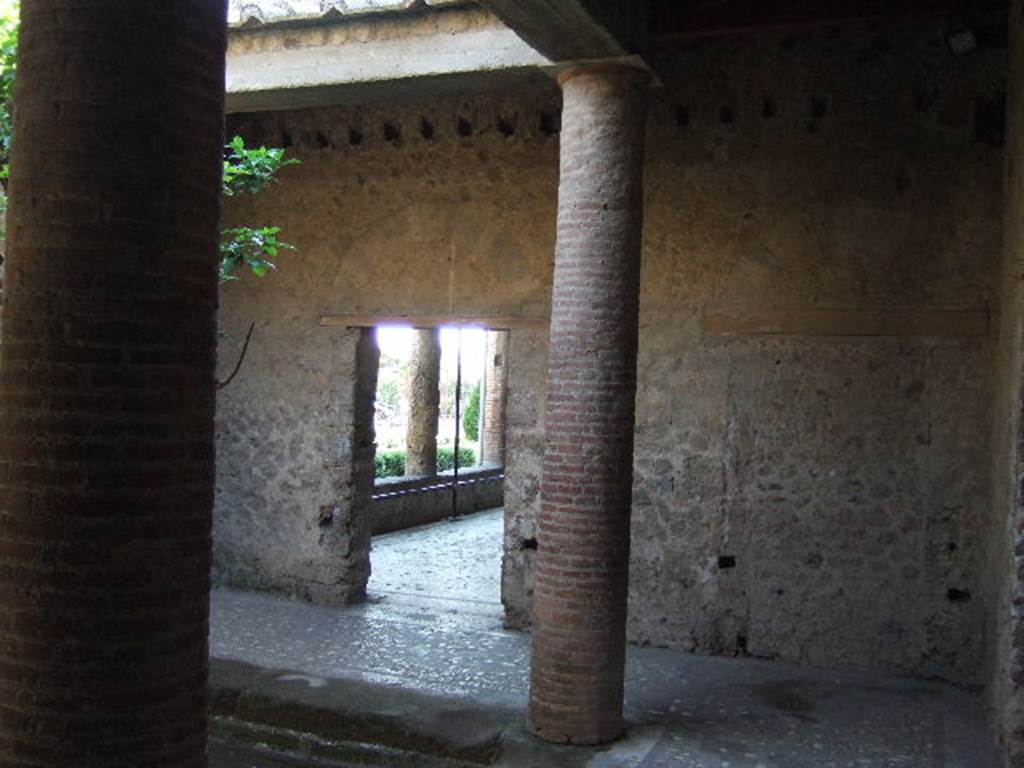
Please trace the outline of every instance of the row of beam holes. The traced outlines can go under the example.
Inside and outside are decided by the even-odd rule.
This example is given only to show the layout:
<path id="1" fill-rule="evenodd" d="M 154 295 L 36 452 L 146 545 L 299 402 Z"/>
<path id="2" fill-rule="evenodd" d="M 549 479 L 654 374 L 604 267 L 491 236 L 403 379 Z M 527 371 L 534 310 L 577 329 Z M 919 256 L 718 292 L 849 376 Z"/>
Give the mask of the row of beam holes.
<path id="1" fill-rule="evenodd" d="M 542 112 L 538 118 L 537 130 L 543 135 L 549 137 L 559 134 L 561 129 L 560 118 L 557 112 Z M 399 123 L 385 120 L 381 127 L 381 135 L 385 142 L 395 144 L 401 141 L 404 127 Z M 476 130 L 472 122 L 461 115 L 455 122 L 455 134 L 462 138 L 470 138 L 475 134 Z M 419 136 L 426 141 L 433 141 L 437 136 L 437 128 L 434 123 L 425 118 L 421 118 L 418 127 Z M 327 149 L 333 145 L 331 134 L 318 131 L 310 135 L 308 141 L 311 146 L 320 149 Z M 513 137 L 516 133 L 515 119 L 499 117 L 495 126 L 498 133 L 507 138 Z M 348 131 L 348 145 L 355 147 L 362 145 L 366 139 L 365 131 L 351 126 Z M 281 146 L 288 148 L 294 146 L 294 140 L 290 132 L 286 130 L 282 132 Z"/>
<path id="2" fill-rule="evenodd" d="M 998 148 L 1003 146 L 1005 141 L 1006 109 L 1006 93 L 999 93 L 989 98 L 976 99 L 974 120 L 976 141 Z M 813 134 L 821 131 L 829 110 L 829 101 L 827 97 L 813 96 L 808 99 L 807 113 L 808 119 L 806 125 L 809 132 Z M 938 92 L 920 92 L 915 95 L 914 108 L 920 112 L 928 112 L 938 100 Z M 779 110 L 778 105 L 772 98 L 766 97 L 762 107 L 762 117 L 766 120 L 771 120 L 778 116 Z M 691 124 L 691 114 L 688 106 L 677 106 L 676 111 L 676 123 L 678 128 L 683 129 Z M 736 109 L 727 105 L 721 108 L 719 114 L 719 122 L 724 125 L 731 125 L 737 121 Z"/>
<path id="3" fill-rule="evenodd" d="M 818 133 L 821 129 L 828 112 L 829 104 L 828 98 L 813 96 L 808 100 L 807 112 L 808 116 L 807 127 L 809 132 Z M 692 121 L 690 109 L 686 105 L 681 105 L 676 108 L 675 118 L 677 127 L 683 129 L 689 127 Z M 776 118 L 780 112 L 777 102 L 770 97 L 765 97 L 762 106 L 762 116 L 766 121 Z M 732 106 L 726 105 L 719 110 L 719 122 L 723 125 L 733 125 L 737 120 L 737 111 Z"/>
<path id="4" fill-rule="evenodd" d="M 993 99 L 978 101 L 975 114 L 976 140 L 996 146 L 1002 146 L 1004 138 L 1002 130 L 1005 123 L 1005 95 Z M 810 133 L 819 133 L 829 111 L 829 100 L 825 97 L 811 97 L 808 102 L 808 115 L 807 128 Z M 556 112 L 541 112 L 538 119 L 538 131 L 547 138 L 556 135 L 561 131 L 560 115 Z M 402 125 L 392 122 L 385 122 L 382 127 L 383 139 L 389 143 L 398 143 L 402 136 Z M 692 121 L 690 109 L 684 105 L 676 108 L 675 118 L 677 127 L 683 129 L 689 127 Z M 455 131 L 458 136 L 468 138 L 474 134 L 475 128 L 469 120 L 460 116 L 456 122 Z M 425 118 L 421 118 L 419 132 L 423 140 L 430 141 L 436 139 L 436 126 Z M 508 138 L 515 136 L 516 128 L 513 121 L 499 117 L 495 126 L 499 133 Z M 774 119 L 779 113 L 778 105 L 771 97 L 763 99 L 762 116 L 766 120 Z M 720 108 L 719 121 L 723 125 L 733 125 L 737 119 L 737 111 L 732 107 L 727 105 Z M 328 148 L 333 144 L 330 135 L 318 130 L 311 138 L 311 145 L 320 149 Z M 349 129 L 348 143 L 352 146 L 360 146 L 364 141 L 364 132 L 354 127 Z M 914 107 L 919 111 L 928 111 L 935 99 L 918 93 Z M 288 149 L 294 142 L 289 132 L 283 131 L 281 145 Z"/>

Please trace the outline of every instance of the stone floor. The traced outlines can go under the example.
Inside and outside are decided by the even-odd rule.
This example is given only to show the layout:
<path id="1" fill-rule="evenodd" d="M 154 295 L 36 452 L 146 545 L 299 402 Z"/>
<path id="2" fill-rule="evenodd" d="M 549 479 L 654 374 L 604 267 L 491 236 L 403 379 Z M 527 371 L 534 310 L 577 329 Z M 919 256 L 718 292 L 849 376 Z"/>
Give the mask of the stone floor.
<path id="1" fill-rule="evenodd" d="M 407 598 L 423 601 L 443 599 L 463 604 L 477 613 L 491 612 L 499 625 L 502 618 L 500 590 L 503 537 L 503 510 L 495 509 L 459 519 L 375 537 L 371 557 L 372 573 L 368 587 L 372 599 L 398 601 Z"/>
<path id="2" fill-rule="evenodd" d="M 629 738 L 612 749 L 588 754 L 587 765 L 597 768 L 989 768 L 996 764 L 987 748 L 980 701 L 976 695 L 939 683 L 818 669 L 755 660 L 699 657 L 661 649 L 632 648 L 628 658 L 626 712 L 631 725 Z M 528 691 L 529 637 L 502 629 L 497 584 L 501 542 L 501 511 L 378 538 L 374 546 L 370 602 L 343 611 L 260 595 L 221 590 L 213 592 L 211 646 L 213 657 L 302 673 L 280 678 L 315 687 L 321 679 L 349 680 L 465 700 L 474 707 L 525 708 Z M 232 762 L 227 757 L 214 768 L 287 764 L 270 762 Z"/>
<path id="3" fill-rule="evenodd" d="M 270 755 L 263 751 L 251 747 L 229 744 L 222 741 L 215 740 L 211 746 L 210 755 L 210 768 L 284 768 L 288 766 L 303 766 L 301 759 Z"/>

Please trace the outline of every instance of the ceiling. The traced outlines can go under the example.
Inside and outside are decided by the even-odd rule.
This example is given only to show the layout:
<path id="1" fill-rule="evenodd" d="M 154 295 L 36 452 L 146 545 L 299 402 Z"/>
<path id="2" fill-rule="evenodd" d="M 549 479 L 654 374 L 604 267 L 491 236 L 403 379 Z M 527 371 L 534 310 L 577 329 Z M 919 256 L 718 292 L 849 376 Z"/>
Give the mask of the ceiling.
<path id="1" fill-rule="evenodd" d="M 664 42 L 763 30 L 810 27 L 851 21 L 921 15 L 948 14 L 966 24 L 985 16 L 990 24 L 992 14 L 999 14 L 1003 22 L 1008 10 L 1008 0 L 689 0 L 653 0 L 653 25 L 656 40 Z"/>

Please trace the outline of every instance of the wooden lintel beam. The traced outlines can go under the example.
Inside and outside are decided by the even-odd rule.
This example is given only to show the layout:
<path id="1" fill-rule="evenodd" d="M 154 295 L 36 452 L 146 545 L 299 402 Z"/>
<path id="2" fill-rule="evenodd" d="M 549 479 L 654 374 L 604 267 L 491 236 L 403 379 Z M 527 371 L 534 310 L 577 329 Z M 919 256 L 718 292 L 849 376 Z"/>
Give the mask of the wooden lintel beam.
<path id="1" fill-rule="evenodd" d="M 894 310 L 772 310 L 756 311 L 720 309 L 709 309 L 705 316 L 704 331 L 713 335 L 736 336 L 899 337 L 942 338 L 976 338 L 988 336 L 991 331 L 991 319 L 988 311 Z M 513 316 L 404 315 L 333 315 L 321 317 L 321 327 L 363 328 L 394 325 L 430 328 L 445 326 L 468 326 L 499 330 L 546 330 L 549 326 L 549 318 Z"/>
<path id="2" fill-rule="evenodd" d="M 448 315 L 333 315 L 321 317 L 320 326 L 327 327 L 364 328 L 391 325 L 411 326 L 417 328 L 432 328 L 444 326 L 465 326 L 478 327 L 494 330 L 546 330 L 550 321 L 546 318 L 537 318 L 513 316 L 470 316 Z"/>

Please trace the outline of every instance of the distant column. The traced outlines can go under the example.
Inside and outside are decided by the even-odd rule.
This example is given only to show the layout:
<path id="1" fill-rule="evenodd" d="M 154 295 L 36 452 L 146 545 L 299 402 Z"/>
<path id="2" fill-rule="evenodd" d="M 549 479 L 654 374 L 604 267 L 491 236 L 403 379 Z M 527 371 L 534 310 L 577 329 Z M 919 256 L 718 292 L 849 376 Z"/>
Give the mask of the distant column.
<path id="1" fill-rule="evenodd" d="M 481 464 L 501 465 L 505 464 L 505 415 L 507 391 L 507 361 L 508 331 L 495 331 L 487 333 L 487 350 L 484 389 L 485 393 L 483 423 Z"/>
<path id="2" fill-rule="evenodd" d="M 629 559 L 640 268 L 643 213 L 643 175 L 648 74 L 637 69 L 615 64 L 582 66 L 561 76 L 564 101 L 557 239 L 553 290 L 541 511 L 538 524 L 530 713 L 530 730 L 547 741 L 593 745 L 614 740 L 624 732 L 622 716 Z"/>
<path id="3" fill-rule="evenodd" d="M 417 329 L 412 352 L 412 374 L 409 386 L 410 413 L 407 430 L 406 443 L 407 452 L 406 475 L 432 475 L 437 473 L 437 441 L 440 399 L 439 389 L 441 354 L 440 329 Z"/>

